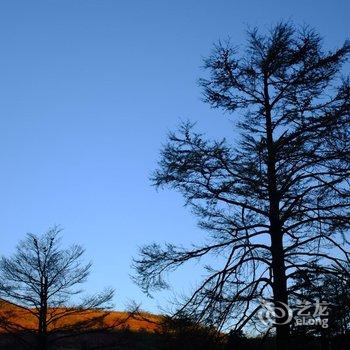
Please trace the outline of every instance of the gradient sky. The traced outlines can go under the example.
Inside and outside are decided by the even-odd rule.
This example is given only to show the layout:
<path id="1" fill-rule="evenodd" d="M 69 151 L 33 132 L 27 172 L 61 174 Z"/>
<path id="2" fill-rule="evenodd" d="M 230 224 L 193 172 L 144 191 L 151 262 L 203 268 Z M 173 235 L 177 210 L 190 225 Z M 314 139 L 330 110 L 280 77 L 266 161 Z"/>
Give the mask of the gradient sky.
<path id="1" fill-rule="evenodd" d="M 116 308 L 121 309 L 131 299 L 141 302 L 144 308 L 154 312 L 160 307 L 166 307 L 170 293 L 160 293 L 153 299 L 147 298 L 129 278 L 131 258 L 136 255 L 137 247 L 146 243 L 167 241 L 184 244 L 200 239 L 204 234 L 196 228 L 195 220 L 184 206 L 181 196 L 169 191 L 157 191 L 150 186 L 149 175 L 156 167 L 159 150 L 168 131 L 173 129 L 182 118 L 198 121 L 198 129 L 214 136 L 224 135 L 235 138 L 229 118 L 203 104 L 197 81 L 203 75 L 202 58 L 208 55 L 214 42 L 229 36 L 234 43 L 243 44 L 247 25 L 267 27 L 282 19 L 313 26 L 325 37 L 325 45 L 330 48 L 340 45 L 349 35 L 350 2 L 346 0 L 243 1 L 225 0 L 130 1 L 106 0 L 11 0 L 0 2 L 0 226 L 1 241 L 0 253 L 10 254 L 18 241 L 28 232 L 41 232 L 58 223 L 64 228 L 65 243 L 78 242 L 86 247 L 86 255 L 95 264 L 86 290 L 93 292 L 110 285 L 116 288 Z M 187 291 L 189 284 L 195 284 L 199 268 L 193 267 L 174 275 L 172 279 L 175 292 Z"/>

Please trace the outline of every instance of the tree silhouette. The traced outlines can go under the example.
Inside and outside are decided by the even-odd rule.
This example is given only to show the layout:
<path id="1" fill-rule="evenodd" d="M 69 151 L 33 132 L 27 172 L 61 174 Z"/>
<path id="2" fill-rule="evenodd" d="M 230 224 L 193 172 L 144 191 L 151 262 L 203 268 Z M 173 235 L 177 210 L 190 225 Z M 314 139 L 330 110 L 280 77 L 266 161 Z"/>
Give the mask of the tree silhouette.
<path id="1" fill-rule="evenodd" d="M 190 260 L 203 259 L 212 253 L 214 257 L 206 267 L 207 275 L 181 307 L 202 320 L 222 326 L 230 320 L 238 330 L 251 320 L 258 309 L 258 297 L 271 298 L 276 305 L 288 304 L 293 276 L 301 269 L 312 271 L 315 265 L 324 274 L 331 274 L 335 268 L 345 271 L 344 264 L 350 260 L 345 237 L 349 228 L 350 120 L 349 113 L 350 79 L 339 76 L 350 51 L 349 41 L 335 51 L 327 52 L 322 49 L 322 40 L 316 32 L 308 27 L 299 29 L 288 23 L 279 23 L 266 34 L 262 34 L 256 29 L 249 31 L 247 45 L 242 56 L 230 43 L 216 45 L 212 54 L 205 62 L 210 77 L 201 80 L 205 101 L 215 108 L 219 108 L 235 116 L 239 133 L 233 135 L 234 142 L 230 144 L 227 140 L 209 141 L 194 131 L 191 123 L 182 124 L 178 131 L 169 135 L 169 139 L 162 151 L 158 170 L 154 173 L 153 182 L 157 187 L 169 187 L 180 191 L 199 219 L 199 226 L 210 233 L 210 239 L 186 249 L 169 244 L 163 247 L 155 243 L 141 248 L 139 258 L 134 259 L 135 279 L 146 292 L 168 287 L 164 275 Z M 277 349 L 284 350 L 288 348 L 289 324 L 276 324 Z"/>
<path id="2" fill-rule="evenodd" d="M 14 255 L 8 258 L 3 257 L 0 262 L 0 294 L 2 298 L 15 304 L 15 311 L 2 312 L 0 322 L 0 328 L 13 334 L 20 336 L 22 341 L 28 342 L 28 335 L 34 335 L 35 341 L 33 347 L 39 350 L 46 350 L 50 344 L 65 337 L 80 334 L 93 329 L 105 329 L 104 320 L 108 314 L 114 291 L 111 289 L 107 289 L 101 293 L 84 297 L 80 302 L 76 299 L 82 292 L 81 285 L 87 280 L 91 267 L 91 263 L 83 263 L 82 258 L 85 250 L 79 245 L 73 245 L 67 249 L 61 246 L 60 230 L 56 227 L 41 235 L 29 234 L 17 245 Z"/>

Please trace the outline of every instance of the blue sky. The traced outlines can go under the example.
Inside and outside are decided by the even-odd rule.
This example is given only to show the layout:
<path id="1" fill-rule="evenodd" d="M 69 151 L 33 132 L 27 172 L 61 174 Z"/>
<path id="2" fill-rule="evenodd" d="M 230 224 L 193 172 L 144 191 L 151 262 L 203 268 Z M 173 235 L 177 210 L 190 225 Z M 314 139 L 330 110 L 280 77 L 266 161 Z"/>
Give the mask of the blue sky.
<path id="1" fill-rule="evenodd" d="M 267 0 L 263 1 L 191 0 L 166 1 L 68 0 L 22 1 L 13 0 L 0 2 L 0 194 L 0 226 L 1 242 L 0 253 L 9 254 L 26 232 L 41 232 L 57 223 L 64 228 L 65 243 L 78 242 L 84 245 L 95 266 L 86 290 L 93 292 L 109 284 L 116 288 L 116 308 L 122 309 L 127 301 L 133 299 L 142 303 L 144 308 L 156 312 L 159 306 L 166 307 L 170 293 L 160 293 L 152 300 L 143 295 L 129 278 L 131 257 L 136 255 L 137 247 L 146 243 L 167 241 L 185 244 L 203 237 L 179 195 L 168 191 L 157 192 L 150 184 L 149 175 L 156 167 L 159 150 L 168 130 L 173 130 L 181 118 L 197 121 L 199 129 L 213 136 L 235 137 L 229 118 L 203 104 L 197 81 L 203 74 L 202 61 L 217 40 L 231 37 L 232 42 L 243 45 L 247 25 L 266 27 L 282 19 L 292 20 L 297 24 L 311 24 L 325 37 L 325 46 L 332 48 L 341 44 L 349 35 L 348 17 L 350 4 L 348 0 L 322 1 L 301 0 L 287 1 Z M 195 284 L 198 268 L 192 267 L 172 276 L 175 292 L 187 291 L 189 284 Z"/>

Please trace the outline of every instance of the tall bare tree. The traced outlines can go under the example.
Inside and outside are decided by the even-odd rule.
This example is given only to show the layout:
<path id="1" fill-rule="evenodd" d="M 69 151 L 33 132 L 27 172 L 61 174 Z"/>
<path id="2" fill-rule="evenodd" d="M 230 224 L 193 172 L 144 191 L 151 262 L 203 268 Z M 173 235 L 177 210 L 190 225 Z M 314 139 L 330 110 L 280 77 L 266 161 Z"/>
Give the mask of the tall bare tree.
<path id="1" fill-rule="evenodd" d="M 8 258 L 3 257 L 0 262 L 0 294 L 2 298 L 15 304 L 17 309 L 22 310 L 22 317 L 16 312 L 2 313 L 0 321 L 0 328 L 10 333 L 20 335 L 34 335 L 36 340 L 33 348 L 40 350 L 46 350 L 51 343 L 65 337 L 83 333 L 94 328 L 103 328 L 103 321 L 108 314 L 114 291 L 111 289 L 107 289 L 101 293 L 85 297 L 79 302 L 77 298 L 82 292 L 81 285 L 87 280 L 91 267 L 91 263 L 84 263 L 82 259 L 85 250 L 78 244 L 65 249 L 61 244 L 60 230 L 56 227 L 41 235 L 27 234 L 26 238 L 19 243 L 13 256 Z M 24 318 L 33 318 L 33 322 Z"/>
<path id="2" fill-rule="evenodd" d="M 293 277 L 300 269 L 313 271 L 315 265 L 320 273 L 331 274 L 336 270 L 346 271 L 345 266 L 349 259 L 346 237 L 350 223 L 350 194 L 349 189 L 350 157 L 350 90 L 349 79 L 341 76 L 341 71 L 350 51 L 349 41 L 334 51 L 322 50 L 322 38 L 313 30 L 306 27 L 300 29 L 289 23 L 279 23 L 263 35 L 256 29 L 248 31 L 247 46 L 241 51 L 229 43 L 216 45 L 212 54 L 204 63 L 210 75 L 201 81 L 205 99 L 211 106 L 234 114 L 239 132 L 232 135 L 234 140 L 207 141 L 204 136 L 193 131 L 193 125 L 186 123 L 175 133 L 170 133 L 168 142 L 162 151 L 158 170 L 154 173 L 153 181 L 156 186 L 166 186 L 180 191 L 199 220 L 199 225 L 209 233 L 209 239 L 187 249 L 169 244 L 164 247 L 154 244 L 143 247 L 134 263 L 136 271 L 135 279 L 147 293 L 168 286 L 163 276 L 188 261 L 214 255 L 206 269 L 207 275 L 181 307 L 204 321 L 213 322 L 221 326 L 231 320 L 239 330 L 252 319 L 258 308 L 258 297 L 271 298 L 275 304 L 288 304 L 289 293 L 293 293 Z M 276 328 L 277 349 L 284 350 L 288 347 L 289 327 L 282 318 Z"/>

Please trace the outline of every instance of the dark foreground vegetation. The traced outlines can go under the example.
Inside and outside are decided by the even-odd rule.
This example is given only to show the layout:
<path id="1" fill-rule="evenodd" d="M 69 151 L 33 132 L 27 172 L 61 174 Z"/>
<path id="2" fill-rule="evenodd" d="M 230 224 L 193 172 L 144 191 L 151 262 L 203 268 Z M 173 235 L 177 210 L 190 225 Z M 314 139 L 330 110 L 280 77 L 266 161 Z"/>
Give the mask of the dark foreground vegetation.
<path id="1" fill-rule="evenodd" d="M 271 337 L 264 338 L 260 337 L 254 338 L 248 338 L 243 336 L 229 335 L 219 335 L 203 330 L 181 330 L 170 332 L 164 330 L 160 330 L 155 332 L 149 332 L 145 330 L 135 331 L 126 329 L 117 331 L 102 331 L 89 333 L 71 337 L 67 334 L 67 338 L 62 339 L 49 348 L 51 350 L 96 350 L 100 349 L 141 350 L 217 350 L 275 350 L 275 339 Z M 291 336 L 290 341 L 290 348 L 297 350 L 323 350 L 321 338 L 305 335 L 303 336 Z M 2 334 L 0 337 L 0 350 L 6 350 L 13 349 L 20 350 L 35 349 L 35 342 L 34 337 L 30 342 L 30 336 L 26 337 L 27 344 L 25 344 L 10 334 Z M 350 336 L 335 336 L 330 343 L 330 349 L 339 350 L 344 350 L 349 349 L 350 343 Z M 31 343 L 34 347 L 30 347 Z"/>

